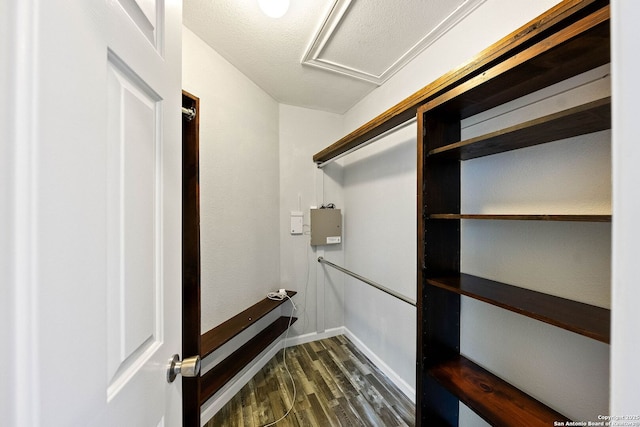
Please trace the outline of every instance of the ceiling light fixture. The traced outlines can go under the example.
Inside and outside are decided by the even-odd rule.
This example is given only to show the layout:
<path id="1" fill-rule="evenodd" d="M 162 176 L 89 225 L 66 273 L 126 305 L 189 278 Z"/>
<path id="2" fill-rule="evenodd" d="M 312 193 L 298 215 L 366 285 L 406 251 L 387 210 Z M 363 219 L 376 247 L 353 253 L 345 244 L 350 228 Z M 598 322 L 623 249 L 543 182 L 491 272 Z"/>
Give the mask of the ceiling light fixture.
<path id="1" fill-rule="evenodd" d="M 258 0 L 258 3 L 262 11 L 268 16 L 272 18 L 279 18 L 283 16 L 287 11 L 289 7 L 289 0 Z"/>

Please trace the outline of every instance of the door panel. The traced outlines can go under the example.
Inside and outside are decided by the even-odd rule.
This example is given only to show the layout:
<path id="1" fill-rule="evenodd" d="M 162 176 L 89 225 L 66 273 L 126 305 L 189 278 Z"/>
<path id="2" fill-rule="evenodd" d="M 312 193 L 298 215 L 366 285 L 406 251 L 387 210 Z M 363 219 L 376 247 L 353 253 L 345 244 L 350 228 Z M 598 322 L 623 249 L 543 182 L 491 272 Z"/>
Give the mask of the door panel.
<path id="1" fill-rule="evenodd" d="M 148 0 L 121 0 L 110 3 L 108 16 L 106 96 L 107 114 L 107 250 L 107 410 L 109 425 L 180 425 L 180 400 L 181 376 L 172 384 L 166 383 L 167 362 L 174 353 L 180 353 L 181 303 L 181 222 L 180 218 L 181 158 L 181 102 L 179 46 L 181 28 L 174 14 L 179 3 Z M 164 13 L 173 18 L 171 43 L 164 45 Z"/>
<path id="2" fill-rule="evenodd" d="M 120 4 L 133 23 L 149 42 L 159 51 L 161 51 L 162 43 L 163 39 L 162 26 L 157 24 L 162 22 L 164 6 L 163 0 L 119 0 Z"/>
<path id="3" fill-rule="evenodd" d="M 130 377 L 155 351 L 162 341 L 162 325 L 157 322 L 163 318 L 163 308 L 159 303 L 161 299 L 160 276 L 158 258 L 162 252 L 160 231 L 162 226 L 158 202 L 160 198 L 162 169 L 158 163 L 161 142 L 158 137 L 162 124 L 158 122 L 160 103 L 159 96 L 141 82 L 121 63 L 110 58 L 108 66 L 108 126 L 107 130 L 108 140 L 108 198 L 107 203 L 108 227 L 108 360 L 109 396 L 122 387 L 124 379 Z"/>

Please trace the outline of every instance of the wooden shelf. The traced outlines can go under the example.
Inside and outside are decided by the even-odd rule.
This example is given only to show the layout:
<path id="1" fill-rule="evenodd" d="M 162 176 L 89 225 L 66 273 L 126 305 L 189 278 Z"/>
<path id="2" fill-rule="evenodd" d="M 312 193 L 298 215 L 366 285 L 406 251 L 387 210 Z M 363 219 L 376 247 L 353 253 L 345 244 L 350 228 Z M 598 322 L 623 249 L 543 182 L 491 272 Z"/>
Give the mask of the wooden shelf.
<path id="1" fill-rule="evenodd" d="M 249 341 L 201 377 L 200 403 L 203 404 L 244 368 L 281 335 L 287 330 L 289 323 L 289 317 L 282 316 Z M 298 319 L 293 317 L 291 324 L 295 323 Z"/>
<path id="2" fill-rule="evenodd" d="M 434 366 L 428 370 L 428 374 L 490 424 L 494 426 L 514 426 L 543 427 L 553 426 L 555 421 L 569 421 L 569 419 L 504 381 L 462 356 Z"/>
<path id="3" fill-rule="evenodd" d="M 608 97 L 569 109 L 484 135 L 428 151 L 429 156 L 439 155 L 445 158 L 453 158 L 461 160 L 467 160 L 546 143 L 599 131 L 611 128 L 611 98 Z"/>
<path id="4" fill-rule="evenodd" d="M 458 275 L 426 279 L 427 284 L 452 292 L 470 297 L 573 332 L 608 344 L 610 340 L 610 310 L 502 283 L 462 273 Z"/>
<path id="5" fill-rule="evenodd" d="M 289 300 L 288 299 L 278 300 L 273 300 L 266 298 L 216 327 L 208 331 L 201 336 L 201 353 L 200 355 L 202 359 L 223 345 L 280 305 Z M 289 297 L 296 295 L 296 291 L 286 291 Z"/>
<path id="6" fill-rule="evenodd" d="M 456 220 L 464 219 L 483 220 L 503 220 L 536 221 L 558 221 L 581 222 L 611 222 L 612 218 L 612 215 L 551 215 L 543 214 L 537 215 L 515 214 L 432 214 L 428 215 L 428 219 Z"/>

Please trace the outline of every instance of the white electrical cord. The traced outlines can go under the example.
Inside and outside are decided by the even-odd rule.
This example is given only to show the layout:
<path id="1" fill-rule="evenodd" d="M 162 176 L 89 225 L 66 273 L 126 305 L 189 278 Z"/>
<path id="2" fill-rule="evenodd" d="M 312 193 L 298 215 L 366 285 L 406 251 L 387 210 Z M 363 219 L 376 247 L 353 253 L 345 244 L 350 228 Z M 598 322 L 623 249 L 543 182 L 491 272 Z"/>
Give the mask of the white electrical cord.
<path id="1" fill-rule="evenodd" d="M 290 378 L 292 384 L 293 392 L 293 397 L 291 405 L 287 411 L 282 417 L 275 421 L 261 427 L 269 427 L 274 425 L 287 417 L 293 408 L 295 404 L 296 394 L 296 389 L 294 380 L 292 375 L 287 366 L 286 361 L 286 341 L 287 341 L 290 328 L 292 322 L 293 314 L 296 309 L 295 305 L 284 289 L 281 289 L 277 292 L 269 292 L 267 295 L 268 298 L 274 300 L 283 300 L 285 297 L 288 298 L 292 305 L 292 309 L 284 341 L 283 356 L 283 364 Z"/>
<path id="2" fill-rule="evenodd" d="M 266 297 L 272 300 L 276 300 L 280 301 L 286 299 L 284 298 L 288 298 L 288 296 L 285 289 L 280 289 L 276 292 L 269 292 Z"/>

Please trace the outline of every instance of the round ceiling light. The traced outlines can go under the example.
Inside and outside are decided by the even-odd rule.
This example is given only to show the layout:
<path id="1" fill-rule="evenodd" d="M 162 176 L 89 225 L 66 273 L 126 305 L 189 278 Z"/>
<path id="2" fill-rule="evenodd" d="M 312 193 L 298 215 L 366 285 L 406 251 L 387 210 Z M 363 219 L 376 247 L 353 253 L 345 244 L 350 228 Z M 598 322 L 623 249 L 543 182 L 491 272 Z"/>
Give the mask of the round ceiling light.
<path id="1" fill-rule="evenodd" d="M 272 18 L 279 18 L 283 16 L 287 11 L 289 7 L 289 0 L 258 0 L 258 3 L 262 11 L 268 16 Z"/>

